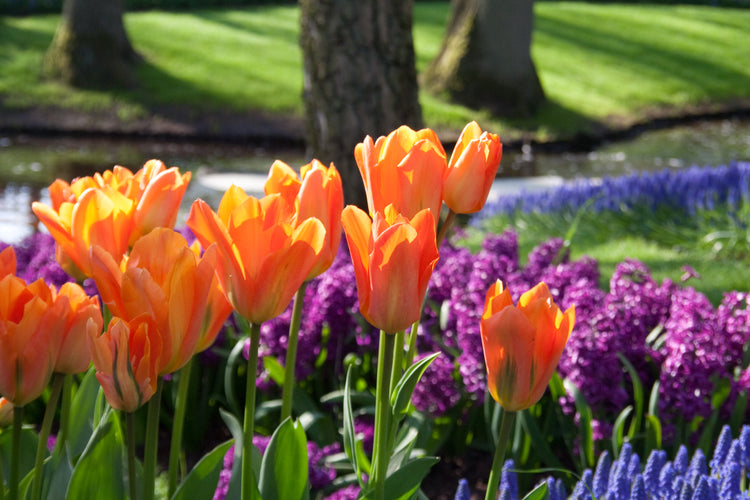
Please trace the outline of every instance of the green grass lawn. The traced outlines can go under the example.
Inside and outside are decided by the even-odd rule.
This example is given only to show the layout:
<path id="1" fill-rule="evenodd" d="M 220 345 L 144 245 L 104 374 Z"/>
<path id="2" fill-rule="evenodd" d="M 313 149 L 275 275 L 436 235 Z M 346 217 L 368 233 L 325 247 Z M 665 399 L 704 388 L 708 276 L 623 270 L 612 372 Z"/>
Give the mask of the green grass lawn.
<path id="1" fill-rule="evenodd" d="M 745 38 L 750 29 L 750 10 L 697 6 L 592 4 L 573 2 L 537 2 L 533 53 L 549 101 L 535 118 L 527 120 L 502 121 L 491 118 L 486 112 L 468 109 L 423 93 L 420 98 L 428 126 L 458 130 L 468 121 L 476 118 L 483 126 L 502 133 L 507 140 L 523 129 L 547 138 L 583 130 L 597 123 L 626 124 L 643 119 L 649 113 L 712 103 L 721 104 L 750 97 L 750 55 Z M 145 113 L 156 105 L 174 105 L 191 109 L 258 110 L 299 115 L 302 111 L 302 59 L 298 44 L 299 10 L 294 6 L 215 9 L 176 12 L 145 11 L 126 14 L 125 24 L 132 41 L 145 60 L 139 71 L 140 86 L 134 90 L 111 92 L 75 90 L 40 79 L 41 58 L 52 37 L 60 16 L 0 17 L 0 97 L 5 106 L 58 105 L 87 109 L 115 107 L 124 118 Z M 418 69 L 423 70 L 439 49 L 450 8 L 448 2 L 419 3 L 415 7 L 415 41 Z"/>

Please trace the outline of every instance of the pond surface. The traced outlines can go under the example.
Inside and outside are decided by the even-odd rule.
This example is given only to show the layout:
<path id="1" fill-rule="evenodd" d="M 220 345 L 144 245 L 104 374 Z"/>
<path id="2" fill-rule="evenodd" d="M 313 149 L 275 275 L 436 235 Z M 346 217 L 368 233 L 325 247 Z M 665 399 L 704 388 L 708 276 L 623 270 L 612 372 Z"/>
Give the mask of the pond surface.
<path id="1" fill-rule="evenodd" d="M 168 165 L 195 172 L 185 198 L 184 213 L 192 201 L 199 197 L 216 206 L 224 190 L 233 182 L 251 193 L 259 194 L 269 167 L 275 159 L 281 159 L 296 168 L 305 163 L 304 151 L 272 151 L 232 144 L 203 144 L 93 139 L 17 137 L 0 137 L 0 241 L 17 242 L 38 229 L 38 223 L 30 208 L 32 201 L 49 202 L 45 188 L 56 178 L 70 179 L 108 169 L 117 164 L 136 170 L 151 158 L 159 158 Z M 496 197 L 508 192 L 548 188 L 576 178 L 612 176 L 668 168 L 679 169 L 691 166 L 721 165 L 736 160 L 750 160 L 750 120 L 727 120 L 695 123 L 691 125 L 647 132 L 633 140 L 608 144 L 586 153 L 538 153 L 530 149 L 517 152 L 506 151 L 491 196 Z"/>

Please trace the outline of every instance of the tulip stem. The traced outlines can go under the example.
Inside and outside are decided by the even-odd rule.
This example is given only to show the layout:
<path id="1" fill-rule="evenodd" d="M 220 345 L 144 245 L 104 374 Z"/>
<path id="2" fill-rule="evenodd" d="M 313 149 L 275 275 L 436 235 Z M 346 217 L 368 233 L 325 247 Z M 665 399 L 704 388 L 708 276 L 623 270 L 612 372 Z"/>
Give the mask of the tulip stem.
<path id="1" fill-rule="evenodd" d="M 307 282 L 304 282 L 297 291 L 295 296 L 288 338 L 288 344 L 285 363 L 285 374 L 282 395 L 282 404 L 280 422 L 291 416 L 292 411 L 293 395 L 295 383 L 295 371 L 297 351 L 302 310 Z"/>
<path id="2" fill-rule="evenodd" d="M 502 469 L 504 464 L 505 453 L 513 426 L 516 413 L 502 409 L 499 433 L 493 460 L 492 466 L 489 477 L 485 500 L 496 500 L 502 473 Z"/>
<path id="3" fill-rule="evenodd" d="M 159 376 L 156 392 L 148 402 L 147 421 L 145 440 L 143 476 L 143 500 L 153 500 L 155 492 L 155 485 L 158 449 L 159 415 L 161 403 L 161 398 L 163 386 L 163 380 Z"/>
<path id="4" fill-rule="evenodd" d="M 58 402 L 62 389 L 65 375 L 61 373 L 54 373 L 49 400 L 46 406 L 39 437 L 34 466 L 34 471 L 32 487 L 32 500 L 40 500 L 43 472 L 43 461 L 44 457 L 47 453 L 47 444 L 55 414 Z"/>
<path id="5" fill-rule="evenodd" d="M 256 381 L 259 345 L 260 339 L 261 323 L 250 323 L 250 345 L 247 368 L 246 381 L 246 391 L 245 406 L 243 428 L 242 469 L 241 496 L 242 500 L 250 500 L 253 496 L 253 492 L 255 489 L 255 484 L 252 467 L 252 440 L 254 432 Z"/>
<path id="6" fill-rule="evenodd" d="M 5 483 L 3 471 L 3 466 L 2 455 L 0 455 L 0 500 L 5 500 Z"/>
<path id="7" fill-rule="evenodd" d="M 20 448 L 21 434 L 23 423 L 23 406 L 14 407 L 13 429 L 12 433 L 11 458 L 9 484 L 9 496 L 10 500 L 18 500 L 19 496 Z"/>
<path id="8" fill-rule="evenodd" d="M 54 450 L 54 453 L 62 453 L 64 450 L 64 446 L 67 439 L 69 425 L 73 378 L 71 374 L 66 374 L 64 379 L 61 397 L 60 418 L 60 423 Z"/>
<path id="9" fill-rule="evenodd" d="M 446 236 L 448 231 L 452 225 L 454 221 L 457 214 L 453 210 L 449 210 L 448 214 L 440 229 L 436 239 L 436 245 L 439 250 Z"/>
<path id="10" fill-rule="evenodd" d="M 389 397 L 395 388 L 401 378 L 403 370 L 404 346 L 405 331 L 401 331 L 394 335 L 393 363 L 390 375 Z"/>
<path id="11" fill-rule="evenodd" d="M 137 500 L 136 466 L 135 451 L 135 431 L 134 416 L 133 412 L 125 412 L 126 428 L 126 438 L 128 466 L 128 477 L 130 500 Z"/>
<path id="12" fill-rule="evenodd" d="M 376 388 L 376 407 L 374 437 L 372 480 L 375 500 L 383 500 L 385 492 L 385 482 L 390 454 L 388 447 L 391 411 L 390 398 L 390 379 L 392 374 L 394 362 L 393 358 L 396 335 L 389 334 L 381 330 L 380 334 Z"/>
<path id="13" fill-rule="evenodd" d="M 185 416 L 188 403 L 188 392 L 191 375 L 191 368 L 194 360 L 191 358 L 180 371 L 171 439 L 168 472 L 168 498 L 172 497 L 177 487 L 180 464 L 180 459 Z"/>

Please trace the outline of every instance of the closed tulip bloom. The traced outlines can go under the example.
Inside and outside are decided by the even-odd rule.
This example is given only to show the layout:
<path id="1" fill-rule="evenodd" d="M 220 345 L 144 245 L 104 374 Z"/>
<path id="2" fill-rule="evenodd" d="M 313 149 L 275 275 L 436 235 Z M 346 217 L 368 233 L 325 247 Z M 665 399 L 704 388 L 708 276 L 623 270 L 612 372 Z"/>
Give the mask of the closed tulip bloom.
<path id="1" fill-rule="evenodd" d="M 181 201 L 191 176 L 190 172 L 181 175 L 176 167 L 167 169 L 159 160 L 150 160 L 135 174 L 123 167 L 117 166 L 112 170 L 89 177 L 78 178 L 70 184 L 58 179 L 49 188 L 51 207 L 35 201 L 32 205 L 32 210 L 47 228 L 57 242 L 57 259 L 66 271 L 79 278 L 90 275 L 88 260 L 88 250 L 93 245 L 101 246 L 118 260 L 138 238 L 156 227 L 172 227 L 175 222 Z"/>
<path id="2" fill-rule="evenodd" d="M 54 304 L 53 291 L 41 279 L 29 284 L 14 275 L 15 268 L 0 279 L 0 394 L 15 406 L 23 406 L 40 396 L 48 384 L 57 360 L 66 320 L 60 306 Z M 4 253 L 2 260 L 6 262 L 16 260 Z M 3 252 L 13 252 L 12 246 Z"/>
<path id="3" fill-rule="evenodd" d="M 290 216 L 294 211 L 283 196 L 276 194 L 257 199 L 247 195 L 239 187 L 233 186 L 224 194 L 216 213 L 202 200 L 197 200 L 193 203 L 187 223 L 199 241 L 204 247 L 216 242 L 218 251 L 216 269 L 218 279 L 229 301 L 237 312 L 252 323 L 261 323 L 282 313 L 318 261 L 325 242 L 326 231 L 321 221 L 316 218 L 293 220 Z"/>
<path id="4" fill-rule="evenodd" d="M 482 131 L 477 122 L 470 122 L 463 130 L 457 142 L 446 170 L 443 188 L 443 195 L 445 203 L 453 212 L 465 214 L 478 212 L 484 206 L 496 174 L 502 155 L 502 145 L 497 135 Z"/>
<path id="5" fill-rule="evenodd" d="M 291 206 L 295 207 L 296 212 L 294 216 L 295 225 L 313 216 L 321 221 L 326 230 L 326 239 L 318 261 L 306 279 L 310 280 L 328 269 L 337 255 L 341 238 L 341 214 L 344 206 L 342 180 L 333 163 L 327 168 L 316 159 L 301 168 L 301 181 L 293 169 L 281 161 L 276 161 L 272 166 L 265 187 L 266 195 L 277 193 L 283 196 Z"/>
<path id="6" fill-rule="evenodd" d="M 145 314 L 153 319 L 162 338 L 162 359 L 157 369 L 161 375 L 173 372 L 180 368 L 201 348 L 205 349 L 214 338 L 231 311 L 231 307 L 224 297 L 214 272 L 217 257 L 215 246 L 208 248 L 201 258 L 180 234 L 169 228 L 157 228 L 136 242 L 128 257 L 119 263 L 100 247 L 92 247 L 91 254 L 92 274 L 103 300 L 113 315 L 128 321 Z"/>
<path id="7" fill-rule="evenodd" d="M 393 205 L 387 206 L 384 213 L 376 212 L 373 220 L 361 209 L 351 205 L 344 208 L 342 220 L 354 267 L 361 314 L 374 326 L 388 333 L 400 332 L 415 322 L 420 317 L 422 303 L 430 277 L 439 257 L 435 237 L 435 223 L 428 208 L 418 212 L 411 220 L 398 213 Z"/>
<path id="8" fill-rule="evenodd" d="M 95 328 L 101 331 L 103 326 L 103 321 L 98 298 L 88 296 L 80 286 L 74 283 L 64 283 L 55 295 L 54 300 L 63 310 L 66 321 L 62 334 L 62 338 L 58 358 L 54 368 L 55 372 L 70 374 L 82 373 L 87 370 L 91 362 L 91 357 L 87 345 L 87 326 L 90 320 Z"/>
<path id="9" fill-rule="evenodd" d="M 89 347 L 96 371 L 96 376 L 110 405 L 115 408 L 125 412 L 133 412 L 147 402 L 155 393 L 158 380 L 158 366 L 162 348 L 161 337 L 153 318 L 147 315 L 142 315 L 128 322 L 119 318 L 113 318 L 108 327 L 107 331 L 102 334 L 91 321 L 88 329 Z"/>
<path id="10" fill-rule="evenodd" d="M 518 306 L 514 306 L 509 290 L 504 288 L 499 280 L 488 291 L 480 326 L 490 394 L 506 411 L 518 411 L 532 406 L 540 399 L 557 367 L 560 358 L 574 325 L 575 313 L 573 306 L 563 313 L 554 302 L 546 284 L 540 283 L 520 297 Z"/>
<path id="11" fill-rule="evenodd" d="M 401 126 L 387 136 L 381 136 L 375 141 L 369 136 L 355 147 L 355 158 L 364 182 L 370 215 L 385 211 L 386 206 L 393 204 L 397 211 L 409 219 L 423 209 L 428 208 L 436 222 L 443 202 L 442 194 L 443 178 L 447 164 L 445 152 L 435 132 L 430 129 L 413 130 L 407 126 Z"/>

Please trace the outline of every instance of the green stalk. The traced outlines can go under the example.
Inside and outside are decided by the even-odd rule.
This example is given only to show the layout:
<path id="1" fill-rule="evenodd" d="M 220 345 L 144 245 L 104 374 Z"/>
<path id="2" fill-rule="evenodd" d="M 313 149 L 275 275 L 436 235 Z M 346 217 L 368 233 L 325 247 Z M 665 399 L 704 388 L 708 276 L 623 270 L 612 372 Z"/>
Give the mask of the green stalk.
<path id="1" fill-rule="evenodd" d="M 180 371 L 177 396 L 175 406 L 175 412 L 171 439 L 168 472 L 168 498 L 171 498 L 177 488 L 180 464 L 180 456 L 182 449 L 182 440 L 186 410 L 188 405 L 188 393 L 193 359 L 192 357 Z"/>
<path id="2" fill-rule="evenodd" d="M 495 500 L 497 495 L 502 473 L 502 469 L 504 462 L 505 454 L 515 418 L 516 412 L 510 412 L 503 409 L 501 417 L 498 439 L 494 455 L 492 466 L 489 477 L 485 500 Z"/>
<path id="3" fill-rule="evenodd" d="M 282 407 L 281 411 L 280 422 L 291 416 L 292 410 L 293 394 L 295 383 L 295 370 L 298 342 L 302 311 L 306 286 L 308 282 L 304 282 L 298 290 L 295 296 L 288 339 L 288 345 L 285 363 L 285 374 L 282 395 Z"/>
<path id="4" fill-rule="evenodd" d="M 23 406 L 18 407 L 14 407 L 14 415 L 12 435 L 11 458 L 9 484 L 9 496 L 10 500 L 18 500 L 19 496 L 20 448 L 21 433 L 23 424 Z"/>
<path id="5" fill-rule="evenodd" d="M 449 212 L 445 220 L 442 225 L 436 238 L 436 243 L 438 250 L 445 238 L 449 229 L 452 225 L 454 221 L 457 214 L 453 210 L 449 210 Z"/>
<path id="6" fill-rule="evenodd" d="M 396 342 L 396 335 L 389 334 L 381 330 L 380 335 L 376 388 L 376 406 L 373 455 L 373 466 L 371 480 L 374 487 L 374 500 L 383 500 L 385 492 L 385 482 L 390 454 L 388 447 L 391 410 L 390 399 L 390 380 L 394 364 L 393 355 Z"/>
<path id="7" fill-rule="evenodd" d="M 153 500 L 155 493 L 155 485 L 157 462 L 158 448 L 159 415 L 161 404 L 161 400 L 163 385 L 163 380 L 160 376 L 157 383 L 157 389 L 155 395 L 148 401 L 147 423 L 146 430 L 144 456 L 143 500 Z"/>
<path id="8" fill-rule="evenodd" d="M 5 482 L 3 472 L 3 465 L 2 456 L 0 453 L 0 500 L 4 500 L 5 496 Z"/>
<path id="9" fill-rule="evenodd" d="M 402 331 L 395 334 L 393 354 L 393 363 L 390 375 L 389 400 L 390 402 L 390 395 L 400 380 L 403 372 L 404 342 L 405 332 Z"/>
<path id="10" fill-rule="evenodd" d="M 34 466 L 34 472 L 32 486 L 32 500 L 40 500 L 43 472 L 43 461 L 44 457 L 47 453 L 47 441 L 49 437 L 58 402 L 62 389 L 65 375 L 61 373 L 54 373 L 51 388 L 50 397 L 46 407 L 41 427 L 37 449 Z"/>
<path id="11" fill-rule="evenodd" d="M 60 453 L 64 450 L 64 446 L 67 439 L 69 424 L 72 393 L 73 376 L 67 373 L 64 378 L 61 398 L 60 417 L 60 423 L 54 450 L 55 453 Z"/>
<path id="12" fill-rule="evenodd" d="M 134 416 L 133 412 L 125 412 L 126 428 L 126 434 L 128 461 L 128 475 L 130 500 L 137 500 L 136 468 L 135 451 L 135 433 Z"/>
<path id="13" fill-rule="evenodd" d="M 425 293 L 420 311 L 420 316 L 413 324 L 410 331 L 406 360 L 406 366 L 410 366 L 416 356 L 418 330 L 420 325 L 421 317 L 427 302 L 428 289 Z M 436 245 L 439 250 L 442 243 L 446 236 L 449 229 L 455 220 L 457 214 L 451 210 L 450 210 L 445 220 L 442 225 L 436 238 Z"/>
<path id="14" fill-rule="evenodd" d="M 241 490 L 241 496 L 242 500 L 251 500 L 255 482 L 254 482 L 251 458 L 252 440 L 254 432 L 255 399 L 256 393 L 256 380 L 261 324 L 251 323 L 250 328 L 250 346 L 249 357 L 247 367 L 246 390 L 245 407 L 243 427 L 242 473 Z"/>

